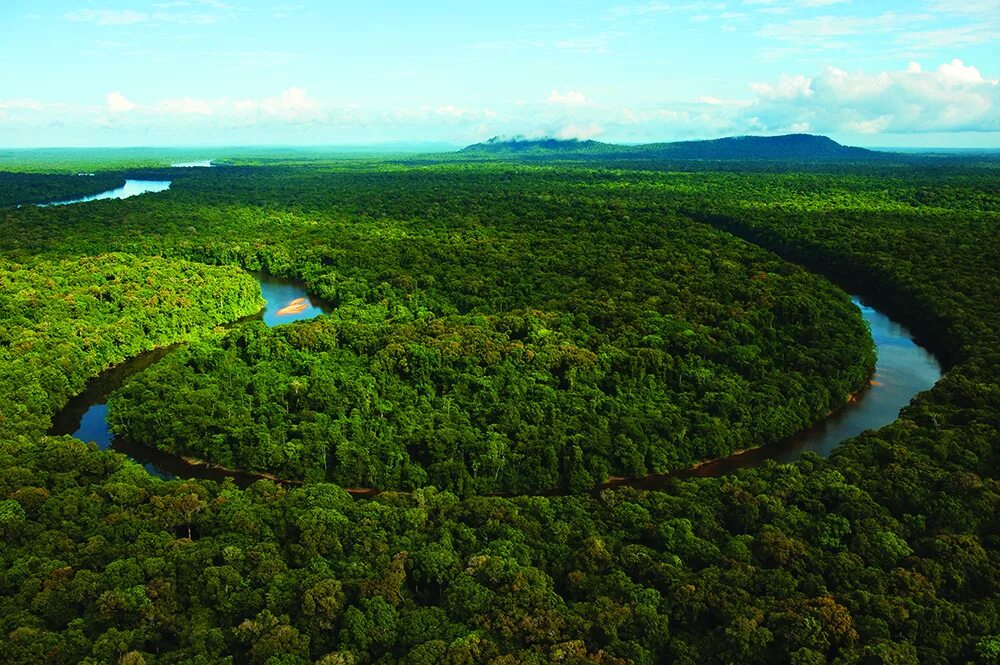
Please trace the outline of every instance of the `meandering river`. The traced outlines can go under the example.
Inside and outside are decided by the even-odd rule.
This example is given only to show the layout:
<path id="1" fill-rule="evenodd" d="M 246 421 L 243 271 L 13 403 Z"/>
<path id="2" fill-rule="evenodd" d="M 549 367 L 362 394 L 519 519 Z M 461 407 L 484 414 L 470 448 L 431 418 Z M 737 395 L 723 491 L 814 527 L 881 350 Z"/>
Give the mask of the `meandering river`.
<path id="1" fill-rule="evenodd" d="M 872 384 L 852 401 L 818 425 L 780 442 L 704 463 L 690 469 L 644 477 L 613 480 L 606 487 L 627 486 L 649 489 L 661 486 L 675 476 L 719 476 L 739 468 L 759 465 L 767 459 L 790 463 L 808 450 L 826 456 L 843 441 L 868 429 L 875 429 L 891 423 L 916 393 L 929 389 L 941 377 L 941 365 L 931 353 L 917 344 L 907 329 L 855 298 L 863 316 L 870 326 L 878 351 L 876 371 Z M 73 399 L 55 416 L 50 434 L 70 434 L 82 440 L 95 442 L 102 448 L 111 447 L 143 464 L 150 472 L 163 477 L 204 477 L 220 480 L 230 475 L 240 483 L 248 483 L 260 478 L 257 474 L 222 470 L 186 461 L 180 457 L 147 447 L 116 440 L 108 427 L 106 399 L 128 378 L 155 363 L 173 348 L 167 347 L 144 353 L 104 372 L 89 383 L 85 391 Z M 256 273 L 267 306 L 258 315 L 269 327 L 313 317 L 330 310 L 325 304 L 309 296 L 303 283 Z"/>
<path id="2" fill-rule="evenodd" d="M 864 304 L 861 298 L 853 297 L 864 319 L 869 323 L 878 354 L 875 376 L 870 386 L 849 403 L 816 426 L 773 444 L 702 463 L 688 469 L 636 478 L 613 479 L 601 487 L 628 486 L 647 489 L 658 488 L 674 477 L 723 475 L 736 469 L 758 465 L 767 460 L 790 463 L 809 450 L 825 456 L 847 439 L 869 429 L 875 429 L 891 423 L 916 394 L 932 387 L 941 376 L 942 365 L 928 350 L 918 345 L 907 329 L 881 312 Z M 203 477 L 219 480 L 232 476 L 238 483 L 246 484 L 263 477 L 259 474 L 221 469 L 187 461 L 178 456 L 115 439 L 107 424 L 107 397 L 121 386 L 124 381 L 158 361 L 175 347 L 167 347 L 146 352 L 104 372 L 90 381 L 84 392 L 72 399 L 54 418 L 50 433 L 55 435 L 70 434 L 82 440 L 95 442 L 102 448 L 110 447 L 130 456 L 157 476 Z M 270 327 L 314 317 L 330 310 L 323 302 L 310 296 L 303 282 L 254 273 L 266 302 L 265 307 L 257 316 Z M 172 181 L 127 180 L 125 186 L 95 195 L 44 205 L 60 205 L 104 199 L 121 198 L 168 189 Z M 190 162 L 174 166 L 210 166 L 210 162 Z M 369 490 L 356 490 L 358 494 L 375 493 Z"/>

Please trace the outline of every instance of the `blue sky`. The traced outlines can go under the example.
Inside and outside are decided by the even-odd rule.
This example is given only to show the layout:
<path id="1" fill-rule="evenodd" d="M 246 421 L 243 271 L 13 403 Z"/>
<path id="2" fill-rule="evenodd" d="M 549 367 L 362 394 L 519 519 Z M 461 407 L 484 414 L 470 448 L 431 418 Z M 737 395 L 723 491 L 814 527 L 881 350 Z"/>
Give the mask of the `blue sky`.
<path id="1" fill-rule="evenodd" d="M 463 144 L 499 135 L 556 136 L 632 142 L 802 131 L 827 134 L 844 142 L 860 145 L 1000 147 L 1000 0 L 921 0 L 878 2 L 855 0 L 599 1 L 463 2 L 174 0 L 151 2 L 104 0 L 1 0 L 0 5 L 0 147 L 135 145 L 361 144 L 434 141 Z"/>

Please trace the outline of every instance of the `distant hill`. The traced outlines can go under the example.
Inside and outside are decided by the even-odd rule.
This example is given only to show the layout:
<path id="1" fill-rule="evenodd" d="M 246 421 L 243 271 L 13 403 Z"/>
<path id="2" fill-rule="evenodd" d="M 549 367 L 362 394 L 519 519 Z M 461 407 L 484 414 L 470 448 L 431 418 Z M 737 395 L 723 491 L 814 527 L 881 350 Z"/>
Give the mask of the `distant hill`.
<path id="1" fill-rule="evenodd" d="M 882 158 L 886 154 L 861 148 L 844 146 L 825 136 L 802 134 L 790 134 L 770 137 L 756 136 L 741 136 L 708 140 L 628 145 L 609 144 L 591 140 L 527 139 L 518 137 L 507 139 L 496 137 L 485 142 L 468 146 L 460 151 L 461 155 L 472 157 L 546 158 L 568 158 L 577 159 L 600 158 L 638 159 L 713 160 L 784 160 L 807 161 L 856 161 Z"/>

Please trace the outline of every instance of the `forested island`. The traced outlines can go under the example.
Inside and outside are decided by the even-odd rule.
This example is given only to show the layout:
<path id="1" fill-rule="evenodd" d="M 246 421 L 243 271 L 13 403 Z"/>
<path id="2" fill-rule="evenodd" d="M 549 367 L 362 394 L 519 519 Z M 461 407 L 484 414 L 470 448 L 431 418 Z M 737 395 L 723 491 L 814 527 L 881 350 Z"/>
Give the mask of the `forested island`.
<path id="1" fill-rule="evenodd" d="M 85 154 L 0 176 L 0 661 L 22 663 L 546 663 L 991 663 L 1000 658 L 1000 272 L 1000 169 L 990 160 L 896 159 L 812 136 L 647 146 L 497 142 L 450 154 L 382 158 L 218 151 L 211 169 L 174 169 L 148 154 Z M 719 478 L 673 478 L 656 491 L 594 488 L 613 477 L 669 472 L 782 438 L 821 421 L 868 385 L 876 359 L 871 334 L 843 289 L 863 296 L 905 323 L 947 363 L 946 376 L 884 428 L 844 442 L 828 459 L 810 453 L 792 465 L 769 463 Z M 109 396 L 108 421 L 116 436 L 137 446 L 275 477 L 248 485 L 193 478 L 160 479 L 121 453 L 49 432 L 53 416 L 102 371 L 151 348 L 175 347 Z M 301 280 L 330 310 L 315 319 L 270 327 L 253 318 L 264 303 L 251 271 Z M 24 206 L 117 187 L 127 176 L 174 180 L 168 192 L 58 207 Z"/>

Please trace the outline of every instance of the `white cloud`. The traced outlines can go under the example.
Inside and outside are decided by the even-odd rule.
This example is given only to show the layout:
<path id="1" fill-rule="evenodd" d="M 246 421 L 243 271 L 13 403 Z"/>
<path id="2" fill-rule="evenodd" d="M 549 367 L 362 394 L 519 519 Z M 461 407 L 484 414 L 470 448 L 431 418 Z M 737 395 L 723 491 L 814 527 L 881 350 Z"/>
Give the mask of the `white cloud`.
<path id="1" fill-rule="evenodd" d="M 959 59 L 954 59 L 950 63 L 946 63 L 939 66 L 937 70 L 937 75 L 940 81 L 961 85 L 965 84 L 970 85 L 974 85 L 984 83 L 989 83 L 995 86 L 999 83 L 997 80 L 986 81 L 976 67 L 966 65 Z"/>
<path id="2" fill-rule="evenodd" d="M 114 91 L 105 95 L 107 110 L 112 113 L 122 113 L 131 111 L 137 108 L 137 105 L 129 100 L 120 92 Z"/>
<path id="3" fill-rule="evenodd" d="M 81 9 L 68 12 L 60 16 L 64 20 L 81 23 L 89 23 L 100 26 L 126 26 L 144 23 L 165 23 L 195 25 L 206 25 L 216 23 L 220 18 L 232 14 L 234 9 L 224 3 L 207 0 L 193 0 L 193 2 L 182 1 L 157 3 L 151 5 L 155 11 L 149 12 L 126 9 Z M 200 11 L 175 11 L 176 8 L 189 7 L 200 5 Z"/>
<path id="4" fill-rule="evenodd" d="M 584 105 L 587 101 L 585 95 L 577 91 L 568 91 L 565 93 L 560 93 L 554 88 L 547 99 L 547 103 L 551 104 L 566 105 Z"/>
<path id="5" fill-rule="evenodd" d="M 587 140 L 601 135 L 604 131 L 603 127 L 595 123 L 583 124 L 572 123 L 563 127 L 556 132 L 556 137 L 562 139 L 572 139 Z"/>
<path id="6" fill-rule="evenodd" d="M 688 2 L 666 2 L 655 0 L 643 4 L 615 7 L 606 12 L 609 18 L 620 18 L 630 16 L 639 16 L 655 14 L 688 13 L 692 12 L 721 11 L 727 7 L 725 2 L 704 1 Z"/>
<path id="7" fill-rule="evenodd" d="M 764 55 L 778 58 L 818 51 L 845 51 L 869 52 L 874 40 L 878 40 L 883 55 L 914 57 L 934 51 L 993 43 L 1000 40 L 1000 0 L 969 0 L 968 5 L 950 0 L 943 0 L 923 5 L 930 11 L 884 12 L 873 15 L 823 15 L 772 20 L 759 28 L 755 34 L 766 40 L 783 44 L 784 48 L 767 47 Z M 772 5 L 769 1 L 768 10 L 789 9 L 786 5 Z M 758 3 L 763 0 L 744 0 Z M 797 0 L 801 7 L 804 0 Z"/>
<path id="8" fill-rule="evenodd" d="M 0 130 L 16 135 L 46 136 L 57 121 L 74 128 L 106 129 L 118 136 L 215 136 L 260 135 L 263 129 L 275 136 L 284 130 L 311 137 L 350 136 L 419 136 L 431 139 L 477 139 L 499 134 L 580 138 L 606 137 L 610 140 L 666 140 L 674 138 L 697 138 L 749 133 L 815 132 L 833 134 L 897 134 L 951 132 L 1000 132 L 1000 83 L 993 72 L 987 74 L 962 60 L 955 59 L 929 67 L 914 61 L 897 69 L 878 71 L 829 67 L 815 73 L 792 72 L 766 81 L 749 83 L 747 99 L 701 96 L 695 101 L 679 101 L 635 108 L 590 102 L 582 92 L 553 90 L 548 97 L 506 105 L 497 111 L 446 101 L 390 108 L 322 103 L 294 85 L 272 96 L 238 99 L 175 96 L 151 100 L 132 100 L 121 91 L 108 92 L 101 104 L 77 105 L 26 99 L 0 99 Z"/>
<path id="9" fill-rule="evenodd" d="M 869 36 L 873 34 L 901 31 L 931 18 L 928 14 L 886 12 L 875 16 L 851 16 L 829 15 L 791 20 L 780 23 L 773 23 L 766 25 L 757 32 L 758 36 L 794 44 L 807 44 L 820 45 L 832 39 L 862 35 Z"/>
<path id="10" fill-rule="evenodd" d="M 811 79 L 801 75 L 788 76 L 783 74 L 776 83 L 749 83 L 750 88 L 762 98 L 773 99 L 789 99 L 799 97 L 807 97 L 812 95 L 811 84 Z"/>
<path id="11" fill-rule="evenodd" d="M 50 105 L 38 100 L 27 98 L 18 98 L 20 99 L 0 100 L 0 110 L 23 110 L 37 112 L 45 111 Z"/>
<path id="12" fill-rule="evenodd" d="M 928 4 L 928 9 L 934 11 L 960 15 L 979 16 L 991 16 L 995 18 L 1000 16 L 1000 0 L 931 0 Z"/>
<path id="13" fill-rule="evenodd" d="M 739 107 L 746 106 L 752 103 L 750 100 L 731 100 L 723 99 L 712 96 L 702 96 L 697 99 L 697 102 L 701 104 L 705 104 L 713 106 L 732 106 Z"/>
<path id="14" fill-rule="evenodd" d="M 294 86 L 286 89 L 277 96 L 267 97 L 262 100 L 239 100 L 232 103 L 232 110 L 238 114 L 259 116 L 263 119 L 277 119 L 289 122 L 297 122 L 317 120 L 321 114 L 320 104 L 315 100 L 309 97 L 304 89 Z"/>
<path id="15" fill-rule="evenodd" d="M 127 9 L 121 10 L 99 9 L 81 9 L 66 13 L 61 17 L 65 20 L 76 22 L 85 22 L 103 26 L 117 26 L 130 25 L 150 20 L 149 14 Z"/>
<path id="16" fill-rule="evenodd" d="M 891 124 L 893 120 L 893 115 L 884 115 L 874 119 L 853 121 L 847 123 L 847 129 L 857 133 L 866 134 L 875 134 L 884 132 Z"/>
<path id="17" fill-rule="evenodd" d="M 167 99 L 161 100 L 154 109 L 158 112 L 178 114 L 188 114 L 211 115 L 219 104 L 218 102 L 214 103 L 208 100 L 185 97 L 186 98 Z"/>
<path id="18" fill-rule="evenodd" d="M 846 4 L 850 2 L 850 0 L 798 0 L 798 6 L 809 8 L 822 7 L 837 4 Z"/>
<path id="19" fill-rule="evenodd" d="M 231 6 L 218 0 L 171 0 L 169 1 L 154 3 L 153 7 L 162 10 L 171 9 L 177 7 L 189 7 L 195 4 L 209 7 L 220 10 L 232 10 Z"/>
<path id="20" fill-rule="evenodd" d="M 990 23 L 978 21 L 972 24 L 932 30 L 909 31 L 899 35 L 894 42 L 914 52 L 970 46 L 994 42 L 1000 40 L 1000 29 Z"/>
<path id="21" fill-rule="evenodd" d="M 435 112 L 439 115 L 455 118 L 460 118 L 471 112 L 465 109 L 450 104 L 440 106 L 435 109 Z"/>
<path id="22" fill-rule="evenodd" d="M 800 122 L 809 122 L 817 131 L 828 132 L 846 131 L 864 133 L 908 133 L 974 131 L 1000 131 L 1000 82 L 983 77 L 978 69 L 957 59 L 927 71 L 917 63 L 911 63 L 903 70 L 872 73 L 862 71 L 850 72 L 831 67 L 812 77 L 784 76 L 776 83 L 750 84 L 759 97 L 744 112 L 763 131 L 783 131 Z"/>
<path id="23" fill-rule="evenodd" d="M 248 114 L 253 113 L 257 110 L 259 103 L 253 100 L 238 100 L 233 103 L 233 110 L 238 114 Z"/>
<path id="24" fill-rule="evenodd" d="M 265 98 L 259 107 L 265 115 L 276 116 L 288 120 L 300 120 L 314 117 L 318 111 L 320 106 L 318 102 L 308 96 L 304 89 L 296 87 L 288 87 L 279 96 Z"/>
<path id="25" fill-rule="evenodd" d="M 488 121 L 499 116 L 494 110 L 487 109 L 479 110 L 460 107 L 453 104 L 446 104 L 437 106 L 425 105 L 401 108 L 390 111 L 383 111 L 380 115 L 384 122 L 402 122 L 408 124 L 439 124 L 443 123 L 451 126 L 455 124 Z"/>
<path id="26" fill-rule="evenodd" d="M 824 74 L 816 79 L 817 90 L 813 91 L 810 83 L 810 90 L 822 95 L 827 89 L 832 96 L 842 102 L 850 102 L 867 99 L 885 92 L 893 85 L 892 78 L 888 72 L 881 72 L 877 74 L 868 74 L 864 72 L 858 72 L 851 74 L 836 67 L 830 67 L 825 70 Z"/>
<path id="27" fill-rule="evenodd" d="M 219 123 L 235 122 L 240 125 L 260 121 L 272 121 L 292 123 L 318 120 L 322 116 L 323 110 L 319 102 L 311 98 L 304 89 L 292 86 L 277 95 L 257 100 L 249 99 L 231 101 L 225 98 L 211 99 L 188 97 L 166 98 L 146 104 L 135 103 L 118 90 L 105 95 L 105 111 L 117 115 L 126 114 L 141 122 L 154 123 L 167 116 L 215 116 Z"/>
<path id="28" fill-rule="evenodd" d="M 431 116 L 436 116 L 443 119 L 468 121 L 475 120 L 492 118 L 498 116 L 495 112 L 489 109 L 479 110 L 461 107 L 451 104 L 445 104 L 433 108 L 426 106 L 423 107 L 415 114 L 422 118 L 428 118 Z"/>
<path id="29" fill-rule="evenodd" d="M 305 4 L 297 4 L 295 5 L 277 5 L 271 8 L 271 14 L 273 18 L 281 20 L 299 15 L 305 8 Z"/>
<path id="30" fill-rule="evenodd" d="M 151 15 L 151 20 L 162 23 L 172 23 L 192 25 L 208 25 L 216 23 L 219 17 L 216 13 L 200 12 L 156 12 Z"/>
<path id="31" fill-rule="evenodd" d="M 597 113 L 573 118 L 576 123 L 596 122 L 601 124 L 607 137 L 630 136 L 637 140 L 660 140 L 685 137 L 697 138 L 750 133 L 788 133 L 809 132 L 829 134 L 905 134 L 1000 131 L 1000 83 L 971 65 L 956 59 L 928 69 L 915 62 L 898 70 L 878 71 L 851 71 L 831 66 L 813 75 L 787 74 L 770 81 L 749 84 L 752 98 L 727 100 L 709 96 L 699 98 L 696 102 L 675 102 L 656 109 L 602 109 Z"/>
<path id="32" fill-rule="evenodd" d="M 797 9 L 814 9 L 839 4 L 849 4 L 852 0 L 743 0 L 744 5 L 758 6 L 761 5 L 766 6 L 761 11 L 765 13 L 778 14 L 787 14 Z"/>

